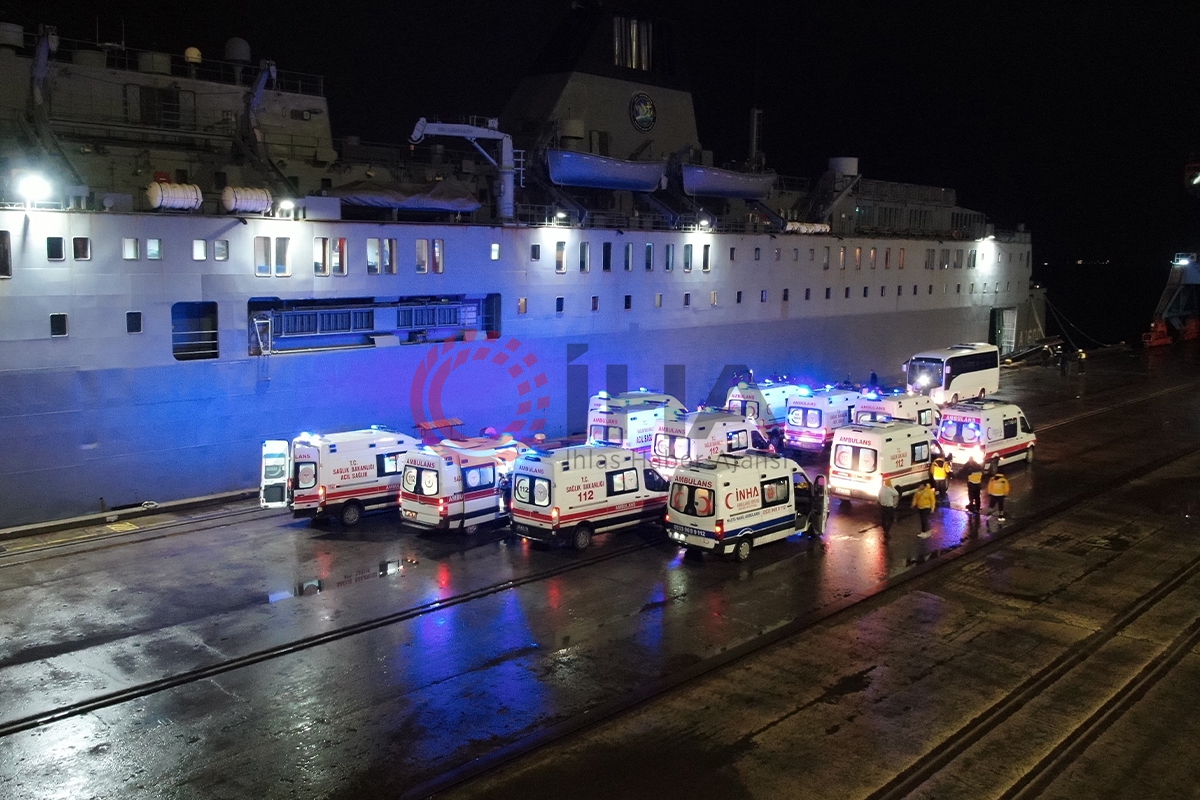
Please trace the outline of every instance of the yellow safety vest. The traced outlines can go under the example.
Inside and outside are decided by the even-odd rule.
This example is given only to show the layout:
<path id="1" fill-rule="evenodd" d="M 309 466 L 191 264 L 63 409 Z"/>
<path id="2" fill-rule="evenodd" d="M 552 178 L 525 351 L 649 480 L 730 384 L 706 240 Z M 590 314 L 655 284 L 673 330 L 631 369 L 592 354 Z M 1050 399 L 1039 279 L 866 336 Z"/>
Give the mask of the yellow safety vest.
<path id="1" fill-rule="evenodd" d="M 968 482 L 972 484 L 981 485 L 983 474 L 981 470 L 974 470 L 968 474 Z"/>
<path id="2" fill-rule="evenodd" d="M 1007 479 L 1002 475 L 998 475 L 991 478 L 988 487 L 988 491 L 989 495 L 998 496 L 1008 496 L 1010 489 L 1010 485 Z"/>
<path id="3" fill-rule="evenodd" d="M 947 476 L 947 469 L 944 461 L 939 460 L 935 460 L 931 467 L 931 475 L 934 480 L 944 480 Z"/>
<path id="4" fill-rule="evenodd" d="M 936 505 L 936 495 L 932 489 L 928 487 L 923 487 L 918 489 L 914 496 L 913 503 L 916 508 L 932 510 Z"/>

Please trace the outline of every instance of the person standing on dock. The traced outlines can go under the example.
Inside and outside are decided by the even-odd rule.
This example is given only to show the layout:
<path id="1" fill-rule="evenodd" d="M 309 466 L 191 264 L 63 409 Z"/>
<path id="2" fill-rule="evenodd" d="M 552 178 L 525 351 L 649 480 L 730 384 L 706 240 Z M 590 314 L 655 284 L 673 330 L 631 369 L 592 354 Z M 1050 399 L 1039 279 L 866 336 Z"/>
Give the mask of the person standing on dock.
<path id="1" fill-rule="evenodd" d="M 881 518 L 881 525 L 883 532 L 883 537 L 885 541 L 889 539 L 891 529 L 895 520 L 900 497 L 898 491 L 888 482 L 883 482 L 878 496 Z"/>
<path id="2" fill-rule="evenodd" d="M 921 526 L 920 538 L 928 538 L 930 526 L 930 517 L 937 504 L 936 494 L 929 482 L 924 482 L 918 488 L 913 497 L 912 503 L 919 513 Z"/>
<path id="3" fill-rule="evenodd" d="M 935 456 L 930 467 L 930 473 L 937 495 L 937 502 L 939 506 L 949 505 L 948 490 L 948 483 L 950 468 L 945 458 L 940 454 Z"/>
<path id="4" fill-rule="evenodd" d="M 967 483 L 968 495 L 968 500 L 967 509 L 970 513 L 979 514 L 981 509 L 981 498 L 983 474 L 983 470 L 981 466 L 973 464 L 968 467 Z"/>
<path id="5" fill-rule="evenodd" d="M 1010 492 L 1010 486 L 1009 482 L 1002 472 L 997 471 L 991 478 L 988 484 L 989 503 L 990 509 L 995 509 L 998 514 L 998 519 L 1005 520 L 1004 506 L 1006 498 Z"/>

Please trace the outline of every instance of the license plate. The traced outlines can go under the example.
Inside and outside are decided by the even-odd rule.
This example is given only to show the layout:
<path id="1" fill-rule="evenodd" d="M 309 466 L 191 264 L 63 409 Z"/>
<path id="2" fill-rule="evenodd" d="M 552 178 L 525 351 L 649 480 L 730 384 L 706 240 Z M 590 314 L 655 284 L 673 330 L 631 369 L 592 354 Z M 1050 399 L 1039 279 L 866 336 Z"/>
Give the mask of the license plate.
<path id="1" fill-rule="evenodd" d="M 413 510 L 405 509 L 403 512 L 403 516 L 407 518 L 417 518 L 417 512 Z"/>
<path id="2" fill-rule="evenodd" d="M 528 526 L 521 524 L 512 524 L 513 530 L 524 533 L 529 531 Z"/>

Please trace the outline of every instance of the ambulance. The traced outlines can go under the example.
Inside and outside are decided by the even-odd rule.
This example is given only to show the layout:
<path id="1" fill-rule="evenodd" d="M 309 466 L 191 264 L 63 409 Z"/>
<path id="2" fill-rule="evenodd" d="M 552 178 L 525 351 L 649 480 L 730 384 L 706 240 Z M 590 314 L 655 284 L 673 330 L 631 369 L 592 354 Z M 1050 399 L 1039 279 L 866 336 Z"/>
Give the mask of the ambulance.
<path id="1" fill-rule="evenodd" d="M 744 453 L 728 453 L 682 467 L 672 476 L 665 522 L 669 538 L 690 550 L 732 555 L 737 561 L 745 561 L 754 547 L 800 533 L 821 536 L 829 513 L 824 476 L 817 475 L 814 482 L 797 463 L 780 455 L 759 451 Z"/>
<path id="2" fill-rule="evenodd" d="M 580 445 L 548 451 L 530 451 L 520 457 L 513 470 L 511 511 L 513 532 L 524 538 L 542 542 L 567 541 L 577 550 L 585 549 L 595 534 L 631 528 L 648 523 L 662 523 L 669 483 L 654 470 L 644 456 L 630 449 L 588 445 Z"/>
<path id="3" fill-rule="evenodd" d="M 472 535 L 483 525 L 507 522 L 509 479 L 513 463 L 529 448 L 507 434 L 497 439 L 483 437 L 464 440 L 445 440 L 435 445 L 423 445 L 409 453 L 404 460 L 399 496 L 402 522 L 413 527 L 441 530 L 455 530 Z"/>
<path id="4" fill-rule="evenodd" d="M 261 464 L 260 503 L 261 508 L 291 508 L 295 517 L 306 517 L 322 520 L 329 518 L 339 519 L 344 526 L 352 526 L 358 523 L 364 511 L 397 507 L 402 458 L 421 443 L 416 439 L 379 426 L 367 429 L 323 435 L 303 433 L 292 441 L 272 440 L 263 443 Z"/>
<path id="5" fill-rule="evenodd" d="M 788 383 L 777 383 L 766 380 L 760 383 L 740 382 L 728 390 L 725 406 L 726 411 L 749 419 L 761 421 L 761 427 L 765 436 L 769 438 L 777 449 L 781 449 L 783 437 L 783 429 L 789 400 L 802 394 L 807 388 Z"/>
<path id="6" fill-rule="evenodd" d="M 650 462 L 661 475 L 668 477 L 680 466 L 690 461 L 699 461 L 724 453 L 736 453 L 756 449 L 766 450 L 770 447 L 756 421 L 739 415 L 718 410 L 700 410 L 660 422 L 654 435 Z"/>
<path id="7" fill-rule="evenodd" d="M 835 432 L 830 456 L 829 487 L 830 494 L 844 499 L 859 498 L 876 502 L 883 482 L 888 481 L 901 495 L 913 492 L 924 482 L 930 480 L 930 466 L 933 458 L 940 450 L 934 435 L 927 427 L 911 422 L 890 421 L 854 424 L 840 428 Z"/>
<path id="8" fill-rule="evenodd" d="M 936 435 L 940 419 L 941 409 L 928 395 L 906 394 L 898 391 L 890 394 L 867 390 L 862 393 L 853 413 L 855 423 L 882 422 L 894 420 L 905 421 L 919 424 L 929 429 Z"/>
<path id="9" fill-rule="evenodd" d="M 1036 434 L 1019 407 L 1013 404 L 978 398 L 943 408 L 937 439 L 954 466 L 964 468 L 971 463 L 996 466 L 1020 460 L 1033 462 Z"/>
<path id="10" fill-rule="evenodd" d="M 650 451 L 655 430 L 660 421 L 686 413 L 686 409 L 679 400 L 669 394 L 639 390 L 611 395 L 604 391 L 592 396 L 589 402 L 588 436 L 587 443 L 593 445 L 610 445 L 634 450 L 645 455 Z"/>
<path id="11" fill-rule="evenodd" d="M 852 390 L 827 387 L 814 390 L 804 389 L 801 394 L 788 400 L 784 437 L 785 446 L 801 451 L 822 452 L 833 439 L 835 428 L 852 423 L 854 409 L 860 398 L 859 392 Z"/>

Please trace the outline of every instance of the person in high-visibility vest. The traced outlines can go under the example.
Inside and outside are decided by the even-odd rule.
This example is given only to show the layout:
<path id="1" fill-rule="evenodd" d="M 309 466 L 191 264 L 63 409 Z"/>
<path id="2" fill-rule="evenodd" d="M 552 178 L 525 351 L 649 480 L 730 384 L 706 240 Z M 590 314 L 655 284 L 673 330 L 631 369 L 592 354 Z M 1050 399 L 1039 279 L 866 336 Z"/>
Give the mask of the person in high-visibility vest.
<path id="1" fill-rule="evenodd" d="M 930 469 L 931 476 L 937 495 L 937 500 L 939 505 L 948 505 L 949 501 L 948 494 L 948 487 L 950 467 L 943 455 L 937 454 L 931 464 Z"/>
<path id="2" fill-rule="evenodd" d="M 928 535 L 930 517 L 937 504 L 936 494 L 929 482 L 924 482 L 916 491 L 913 497 L 912 504 L 918 511 L 920 518 L 922 539 Z"/>
<path id="3" fill-rule="evenodd" d="M 983 470 L 981 466 L 973 464 L 968 469 L 967 483 L 968 495 L 968 501 L 967 508 L 969 512 L 977 514 L 981 511 L 981 495 L 983 476 Z"/>
<path id="4" fill-rule="evenodd" d="M 997 472 L 990 480 L 988 484 L 989 504 L 991 509 L 995 509 L 998 513 L 998 518 L 1001 520 L 1005 519 L 1004 508 L 1005 500 L 1010 492 L 1010 486 L 1009 482 L 1002 472 Z"/>

